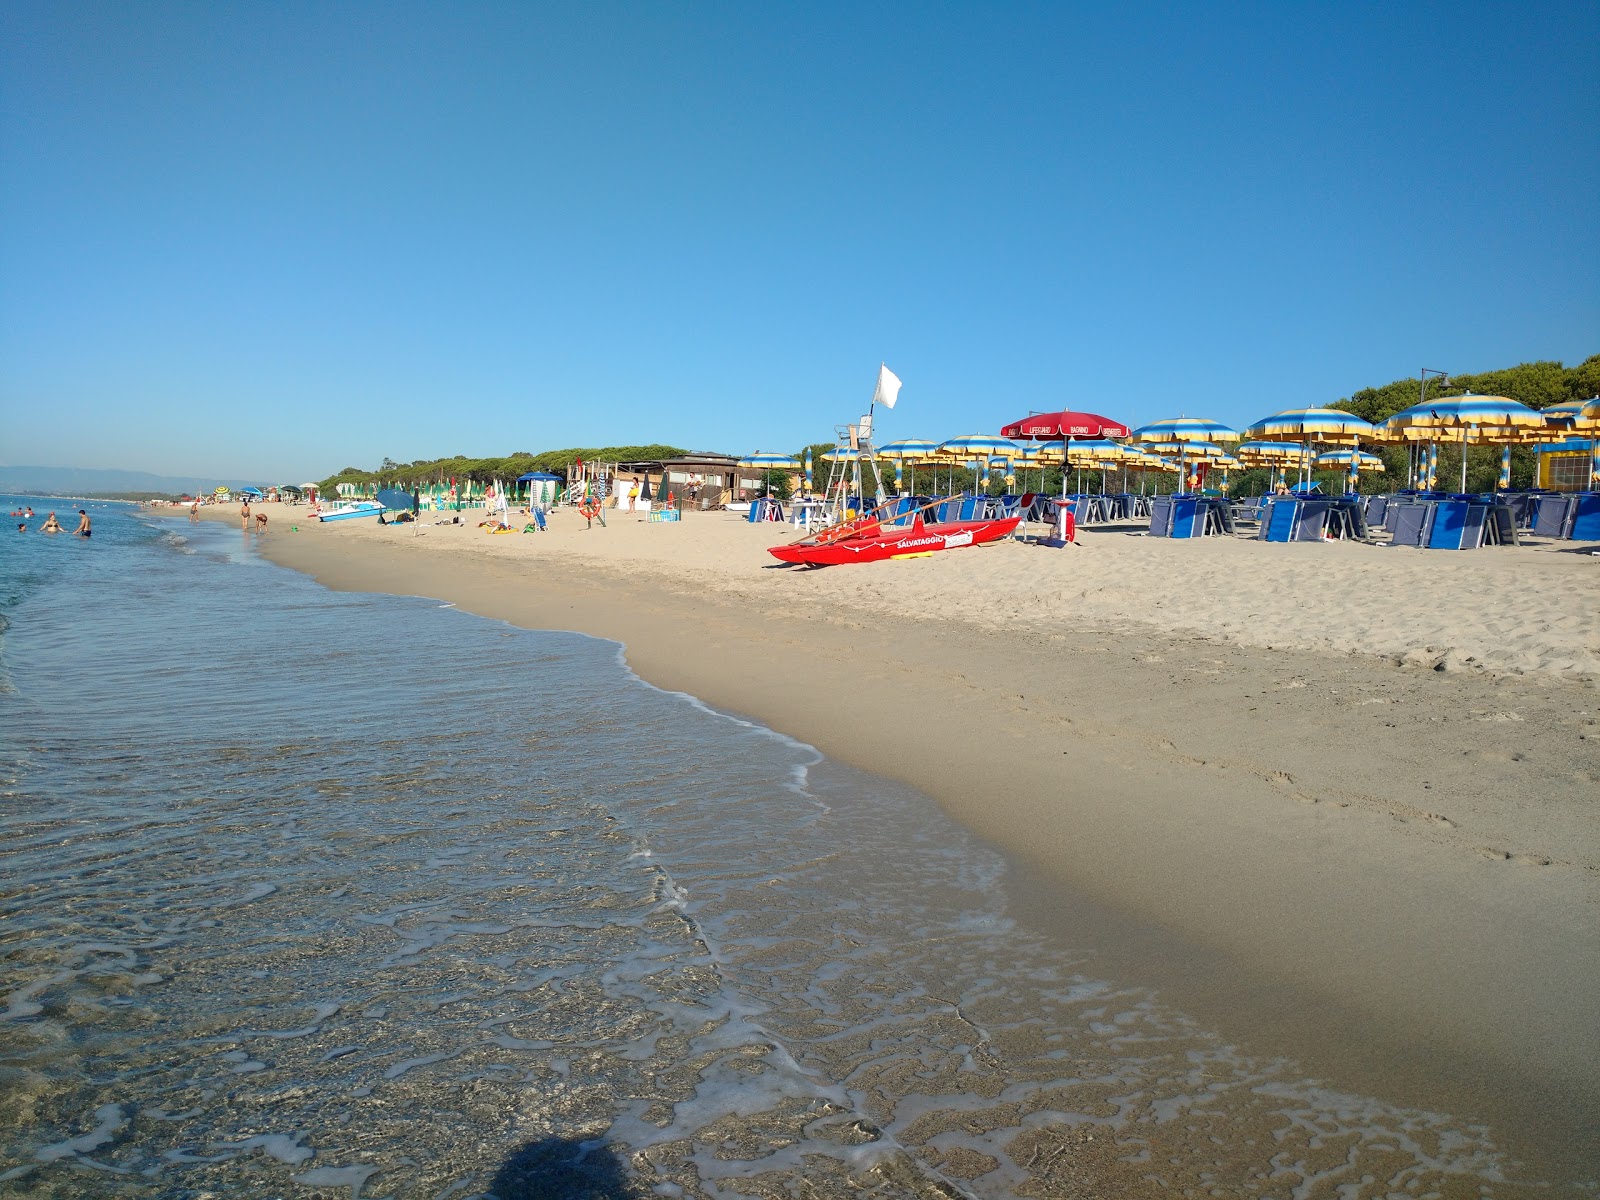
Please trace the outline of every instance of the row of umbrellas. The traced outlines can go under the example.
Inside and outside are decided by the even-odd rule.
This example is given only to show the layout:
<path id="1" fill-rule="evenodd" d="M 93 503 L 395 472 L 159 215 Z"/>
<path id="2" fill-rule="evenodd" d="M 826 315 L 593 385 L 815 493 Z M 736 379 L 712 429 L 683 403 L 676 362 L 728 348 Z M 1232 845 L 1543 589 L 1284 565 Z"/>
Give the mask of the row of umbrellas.
<path id="1" fill-rule="evenodd" d="M 1500 487 L 1509 486 L 1511 447 L 1586 435 L 1595 437 L 1595 472 L 1600 476 L 1600 398 L 1536 409 L 1506 397 L 1469 395 L 1419 403 L 1377 425 L 1343 410 L 1314 407 L 1287 410 L 1263 419 L 1240 431 L 1204 418 L 1178 417 L 1131 429 L 1093 414 L 1068 412 L 1036 415 L 1004 427 L 1001 435 L 973 434 L 941 442 L 907 438 L 869 451 L 835 450 L 822 455 L 825 461 L 870 455 L 895 462 L 898 476 L 905 465 L 944 463 L 982 469 L 1042 466 L 1047 463 L 1187 472 L 1188 465 L 1204 463 L 1225 468 L 1256 466 L 1310 471 L 1315 468 L 1344 469 L 1353 485 L 1361 472 L 1383 471 L 1383 461 L 1360 445 L 1403 444 L 1413 448 L 1431 486 L 1440 441 L 1502 446 Z M 757 454 L 741 461 L 744 466 L 811 471 L 809 452 L 804 463 L 784 454 Z M 1461 488 L 1465 490 L 1466 461 L 1463 453 Z M 1022 445 L 1016 438 L 1034 439 L 1036 444 Z"/>

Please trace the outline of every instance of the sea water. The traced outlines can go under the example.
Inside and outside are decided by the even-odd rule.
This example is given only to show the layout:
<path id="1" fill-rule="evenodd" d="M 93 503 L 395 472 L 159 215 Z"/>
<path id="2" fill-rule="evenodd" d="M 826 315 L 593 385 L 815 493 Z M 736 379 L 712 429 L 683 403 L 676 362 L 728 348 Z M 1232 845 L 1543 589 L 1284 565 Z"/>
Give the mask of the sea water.
<path id="1" fill-rule="evenodd" d="M 614 643 L 517 629 L 425 599 L 334 593 L 257 557 L 239 530 L 100 505 L 93 540 L 6 531 L 0 553 L 0 1194 L 20 1196 L 964 1196 L 1154 1194 L 1357 1197 L 1521 1194 L 1517 1170 L 1485 1129 L 1320 1088 L 1287 1063 L 1243 1056 L 1140 989 L 1080 974 L 1071 947 L 1045 941 L 1007 917 L 1007 864 L 911 790 L 843 768 L 789 738 L 639 682 Z"/>

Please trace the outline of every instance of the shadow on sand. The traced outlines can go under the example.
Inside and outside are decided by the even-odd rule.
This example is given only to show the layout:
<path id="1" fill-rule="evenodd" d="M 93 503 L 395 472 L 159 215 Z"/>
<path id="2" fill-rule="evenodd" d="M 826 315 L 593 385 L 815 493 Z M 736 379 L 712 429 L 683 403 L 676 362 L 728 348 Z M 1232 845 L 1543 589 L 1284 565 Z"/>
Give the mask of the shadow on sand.
<path id="1" fill-rule="evenodd" d="M 630 1187 L 621 1160 L 605 1145 L 560 1138 L 547 1138 L 527 1144 L 510 1156 L 495 1174 L 487 1190 L 500 1200 L 625 1200 L 639 1193 Z"/>

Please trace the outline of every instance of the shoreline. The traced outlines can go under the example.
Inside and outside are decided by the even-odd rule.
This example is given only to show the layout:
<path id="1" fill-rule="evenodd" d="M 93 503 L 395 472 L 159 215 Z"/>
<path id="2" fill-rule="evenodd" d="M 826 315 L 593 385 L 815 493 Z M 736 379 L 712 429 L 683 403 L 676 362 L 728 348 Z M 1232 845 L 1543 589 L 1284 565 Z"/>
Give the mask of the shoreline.
<path id="1" fill-rule="evenodd" d="M 1093 953 L 1093 970 L 1156 985 L 1176 1006 L 1254 1052 L 1291 1055 L 1334 1086 L 1493 1123 L 1500 1137 L 1551 1159 L 1594 1132 L 1586 1114 L 1600 1111 L 1600 959 L 1593 793 L 1600 770 L 1593 689 L 1566 681 L 1407 669 L 1362 656 L 1267 650 L 1130 626 L 1103 640 L 1045 639 L 956 619 L 891 621 L 865 607 L 792 603 L 776 616 L 753 610 L 738 590 L 707 587 L 703 573 L 651 562 L 555 556 L 541 539 L 492 539 L 464 529 L 306 526 L 291 534 L 277 520 L 261 553 L 338 589 L 426 595 L 527 628 L 569 629 L 622 643 L 629 668 L 649 683 L 759 721 L 844 763 L 913 785 L 1016 864 L 1011 892 L 1019 917 Z M 521 541 L 527 552 L 507 555 L 497 543 Z M 1536 813 L 1524 802 L 1534 794 L 1551 802 Z"/>

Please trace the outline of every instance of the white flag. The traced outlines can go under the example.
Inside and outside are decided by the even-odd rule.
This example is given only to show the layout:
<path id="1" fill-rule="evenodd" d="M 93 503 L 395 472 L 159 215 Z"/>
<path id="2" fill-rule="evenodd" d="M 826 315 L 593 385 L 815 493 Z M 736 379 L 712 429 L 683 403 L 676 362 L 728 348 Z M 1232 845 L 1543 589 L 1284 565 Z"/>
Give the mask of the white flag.
<path id="1" fill-rule="evenodd" d="M 873 404 L 881 404 L 893 410 L 902 384 L 900 379 L 884 365 L 880 365 L 880 371 L 873 400 Z"/>

